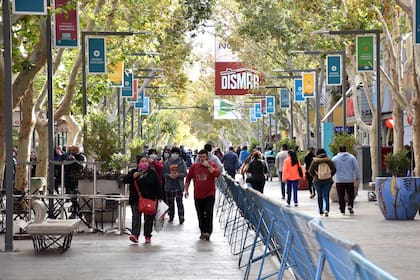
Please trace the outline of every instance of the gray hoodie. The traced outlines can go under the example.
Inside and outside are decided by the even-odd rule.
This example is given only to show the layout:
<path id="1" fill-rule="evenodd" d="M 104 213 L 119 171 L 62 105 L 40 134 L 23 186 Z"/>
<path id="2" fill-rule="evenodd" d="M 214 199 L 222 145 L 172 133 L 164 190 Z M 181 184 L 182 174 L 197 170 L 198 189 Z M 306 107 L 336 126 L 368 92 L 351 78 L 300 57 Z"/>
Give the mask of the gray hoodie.
<path id="1" fill-rule="evenodd" d="M 351 183 L 360 178 L 360 173 L 357 161 L 355 157 L 351 154 L 347 152 L 340 152 L 332 158 L 332 160 L 336 168 L 336 175 L 335 179 L 336 183 Z"/>

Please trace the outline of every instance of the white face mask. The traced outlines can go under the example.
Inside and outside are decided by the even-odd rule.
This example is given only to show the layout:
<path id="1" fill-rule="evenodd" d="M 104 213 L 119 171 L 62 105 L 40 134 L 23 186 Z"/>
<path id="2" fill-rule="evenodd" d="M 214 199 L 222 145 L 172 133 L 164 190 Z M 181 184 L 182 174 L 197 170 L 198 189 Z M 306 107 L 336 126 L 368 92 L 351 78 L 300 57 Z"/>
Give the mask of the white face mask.
<path id="1" fill-rule="evenodd" d="M 171 159 L 175 160 L 179 159 L 179 154 L 173 153 L 171 155 Z"/>
<path id="2" fill-rule="evenodd" d="M 151 154 L 149 157 L 154 160 L 157 160 L 158 158 L 159 157 L 155 154 Z"/>

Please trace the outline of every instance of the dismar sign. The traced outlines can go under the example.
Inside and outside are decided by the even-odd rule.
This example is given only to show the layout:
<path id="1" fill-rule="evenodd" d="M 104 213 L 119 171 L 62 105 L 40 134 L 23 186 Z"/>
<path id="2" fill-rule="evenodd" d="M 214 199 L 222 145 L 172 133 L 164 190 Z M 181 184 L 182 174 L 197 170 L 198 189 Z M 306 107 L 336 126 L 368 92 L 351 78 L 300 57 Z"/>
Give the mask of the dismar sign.
<path id="1" fill-rule="evenodd" d="M 259 88 L 260 78 L 258 71 L 248 68 L 244 67 L 241 62 L 215 62 L 215 95 L 243 95 L 248 94 L 250 90 L 254 90 Z"/>

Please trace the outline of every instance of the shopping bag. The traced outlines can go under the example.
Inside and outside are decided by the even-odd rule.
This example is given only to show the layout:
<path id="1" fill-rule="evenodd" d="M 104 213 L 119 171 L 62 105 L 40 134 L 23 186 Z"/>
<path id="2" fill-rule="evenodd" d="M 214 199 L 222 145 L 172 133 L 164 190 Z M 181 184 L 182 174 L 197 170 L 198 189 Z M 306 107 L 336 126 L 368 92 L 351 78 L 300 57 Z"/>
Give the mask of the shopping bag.
<path id="1" fill-rule="evenodd" d="M 165 215 L 169 208 L 167 204 L 164 201 L 160 200 L 159 200 L 157 205 L 157 209 L 156 214 L 154 220 L 154 228 L 156 232 L 158 232 L 163 228 L 165 219 Z"/>

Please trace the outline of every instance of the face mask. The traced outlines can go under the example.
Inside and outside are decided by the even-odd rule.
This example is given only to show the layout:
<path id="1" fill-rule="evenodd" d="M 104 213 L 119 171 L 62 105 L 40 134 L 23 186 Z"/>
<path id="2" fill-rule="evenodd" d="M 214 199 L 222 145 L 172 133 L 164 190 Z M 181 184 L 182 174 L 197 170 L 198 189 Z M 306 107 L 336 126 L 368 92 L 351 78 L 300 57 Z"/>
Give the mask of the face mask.
<path id="1" fill-rule="evenodd" d="M 149 164 L 146 162 L 140 162 L 138 166 L 140 170 L 146 170 L 148 168 Z"/>
<path id="2" fill-rule="evenodd" d="M 168 153 L 164 153 L 164 157 L 167 158 L 171 155 Z"/>
<path id="3" fill-rule="evenodd" d="M 173 153 L 172 155 L 171 153 L 171 157 L 174 161 L 175 160 L 179 159 L 179 154 Z"/>
<path id="4" fill-rule="evenodd" d="M 151 154 L 149 157 L 153 160 L 157 160 L 158 158 L 159 157 L 155 154 Z"/>

